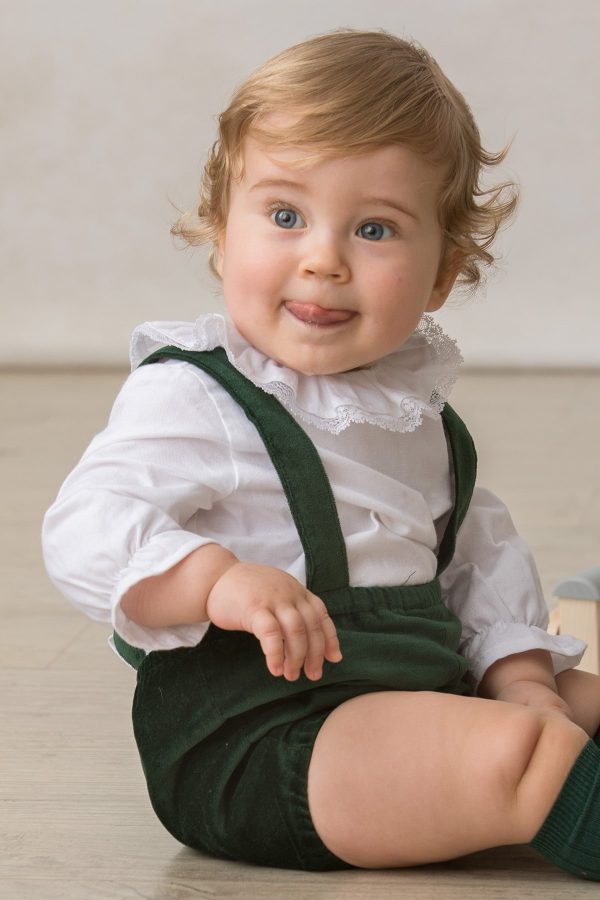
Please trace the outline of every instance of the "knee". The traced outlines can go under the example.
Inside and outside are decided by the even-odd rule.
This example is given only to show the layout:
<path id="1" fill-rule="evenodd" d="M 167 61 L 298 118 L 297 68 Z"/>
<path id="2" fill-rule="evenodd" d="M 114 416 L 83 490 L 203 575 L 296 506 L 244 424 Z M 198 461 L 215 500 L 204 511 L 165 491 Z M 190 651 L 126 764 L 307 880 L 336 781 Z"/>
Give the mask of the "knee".
<path id="1" fill-rule="evenodd" d="M 496 724 L 491 751 L 492 757 L 488 762 L 488 771 L 493 773 L 497 785 L 511 803 L 533 759 L 547 724 L 548 716 L 545 712 L 529 707 L 508 707 L 501 721 Z"/>
<path id="2" fill-rule="evenodd" d="M 577 725 L 555 711 L 523 707 L 514 710 L 514 714 L 505 723 L 497 748 L 497 754 L 494 763 L 496 786 L 507 814 L 507 822 L 512 820 L 512 829 L 517 828 L 518 842 L 529 842 L 540 828 L 586 739 L 585 735 Z"/>

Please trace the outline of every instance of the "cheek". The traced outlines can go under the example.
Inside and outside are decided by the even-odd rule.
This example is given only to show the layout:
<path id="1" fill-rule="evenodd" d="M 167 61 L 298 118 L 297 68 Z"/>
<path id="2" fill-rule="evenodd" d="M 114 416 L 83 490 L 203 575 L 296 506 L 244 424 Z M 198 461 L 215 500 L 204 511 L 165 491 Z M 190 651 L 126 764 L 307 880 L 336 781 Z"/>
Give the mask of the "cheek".
<path id="1" fill-rule="evenodd" d="M 407 305 L 413 302 L 418 305 L 428 298 L 435 281 L 436 273 L 436 267 L 434 259 L 423 256 L 405 260 L 401 259 L 394 263 L 373 272 L 370 281 L 377 291 L 389 301 L 402 299 Z"/>
<path id="2" fill-rule="evenodd" d="M 404 294 L 411 291 L 412 285 L 412 277 L 410 271 L 400 264 L 384 266 L 374 266 L 366 274 L 365 284 L 369 286 L 369 290 L 379 297 L 381 302 L 386 303 L 392 302 Z"/>
<path id="3" fill-rule="evenodd" d="M 253 241 L 251 237 L 246 236 L 243 240 L 239 240 L 229 245 L 233 248 L 230 252 L 225 251 L 223 265 L 223 277 L 224 287 L 228 284 L 243 287 L 247 293 L 254 289 L 260 291 L 276 280 L 278 274 L 277 257 L 266 252 L 263 244 Z"/>

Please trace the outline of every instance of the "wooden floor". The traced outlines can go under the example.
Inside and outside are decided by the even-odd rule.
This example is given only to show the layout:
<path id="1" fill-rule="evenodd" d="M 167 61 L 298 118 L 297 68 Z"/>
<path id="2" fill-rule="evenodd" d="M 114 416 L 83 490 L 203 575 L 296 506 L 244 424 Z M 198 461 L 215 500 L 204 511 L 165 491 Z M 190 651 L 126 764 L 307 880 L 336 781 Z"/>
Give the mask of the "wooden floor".
<path id="1" fill-rule="evenodd" d="M 101 428 L 123 375 L 119 373 L 42 373 L 0 374 L 2 502 L 0 506 L 1 564 L 0 696 L 2 733 L 0 747 L 0 895 L 7 900 L 179 900 L 208 897 L 281 900 L 402 897 L 411 900 L 466 898 L 597 898 L 600 888 L 553 869 L 525 848 L 505 848 L 476 855 L 448 864 L 404 871 L 330 873 L 322 875 L 264 869 L 213 860 L 182 847 L 164 831 L 150 810 L 130 728 L 129 711 L 135 677 L 106 647 L 106 632 L 71 609 L 45 578 L 38 538 L 41 518 L 62 481 L 94 433 Z M 467 373 L 455 391 L 454 404 L 470 424 L 480 450 L 480 481 L 501 495 L 510 506 L 518 526 L 535 551 L 550 604 L 552 586 L 565 575 L 600 562 L 599 374 L 497 374 Z"/>

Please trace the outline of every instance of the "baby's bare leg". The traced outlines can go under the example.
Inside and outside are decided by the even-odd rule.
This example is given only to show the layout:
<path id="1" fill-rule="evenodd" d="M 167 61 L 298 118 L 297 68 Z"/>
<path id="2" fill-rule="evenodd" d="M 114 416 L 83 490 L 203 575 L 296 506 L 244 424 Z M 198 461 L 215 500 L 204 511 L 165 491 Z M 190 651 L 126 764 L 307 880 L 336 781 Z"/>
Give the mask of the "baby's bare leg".
<path id="1" fill-rule="evenodd" d="M 574 721 L 592 737 L 596 734 L 600 726 L 600 676 L 579 670 L 572 669 L 559 674 L 556 678 L 557 687 L 560 695 L 569 705 L 574 714 Z"/>
<path id="2" fill-rule="evenodd" d="M 311 760 L 308 783 L 309 804 L 315 827 L 327 847 L 342 859 L 357 866 L 370 868 L 418 865 L 457 857 L 490 847 L 531 841 L 544 821 L 577 757 L 589 738 L 582 729 L 554 711 L 549 713 L 509 703 L 428 692 L 385 692 L 360 696 L 341 705 L 328 717 L 318 735 Z"/>

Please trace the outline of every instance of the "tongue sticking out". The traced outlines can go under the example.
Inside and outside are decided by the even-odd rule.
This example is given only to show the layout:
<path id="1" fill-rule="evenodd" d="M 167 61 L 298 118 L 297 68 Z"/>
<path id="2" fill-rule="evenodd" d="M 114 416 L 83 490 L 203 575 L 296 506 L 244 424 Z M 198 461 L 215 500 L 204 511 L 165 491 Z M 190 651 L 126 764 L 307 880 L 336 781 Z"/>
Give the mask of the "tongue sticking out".
<path id="1" fill-rule="evenodd" d="M 325 325 L 335 324 L 347 321 L 354 316 L 354 312 L 347 310 L 336 310 L 323 308 L 315 304 L 287 301 L 285 304 L 286 309 L 299 320 L 308 324 Z"/>

